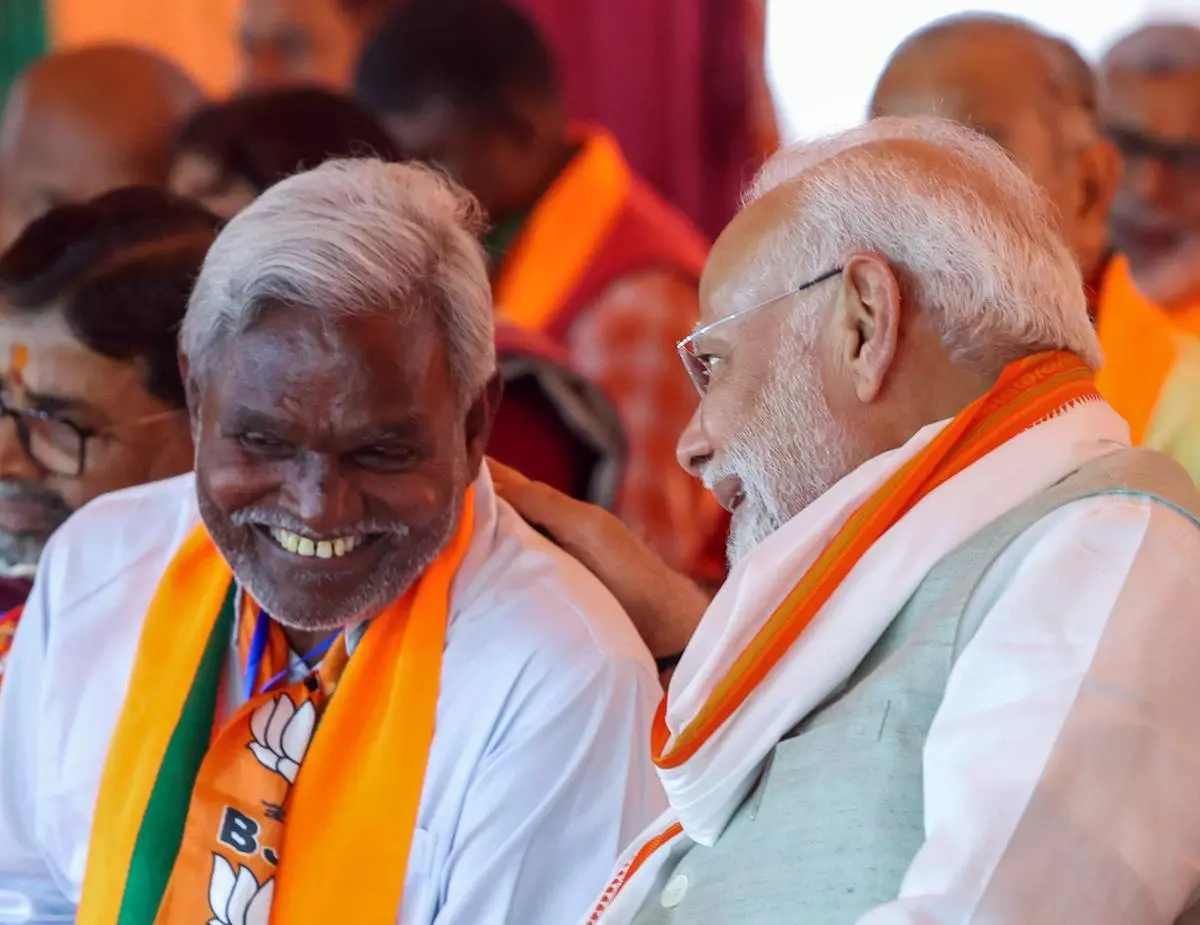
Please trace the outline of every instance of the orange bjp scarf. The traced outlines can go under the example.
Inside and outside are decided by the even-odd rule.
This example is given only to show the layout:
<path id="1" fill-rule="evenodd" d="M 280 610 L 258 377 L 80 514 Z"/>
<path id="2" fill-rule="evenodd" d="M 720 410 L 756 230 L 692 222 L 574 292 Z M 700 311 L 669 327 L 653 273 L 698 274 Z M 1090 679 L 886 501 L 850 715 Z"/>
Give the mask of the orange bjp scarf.
<path id="1" fill-rule="evenodd" d="M 698 752 L 723 725 L 730 720 L 801 635 L 860 559 L 882 535 L 933 490 L 1022 432 L 1078 404 L 1099 399 L 1089 367 L 1076 355 L 1060 351 L 1038 354 L 1007 366 L 991 390 L 957 415 L 923 450 L 906 463 L 853 513 L 726 672 L 688 723 L 674 735 L 665 723 L 666 699 L 660 706 L 652 734 L 655 764 L 663 769 L 679 768 Z M 598 922 L 621 889 L 654 854 L 683 832 L 682 825 L 676 821 L 642 846 L 609 886 L 590 919 Z"/>
<path id="2" fill-rule="evenodd" d="M 495 306 L 499 316 L 528 331 L 544 331 L 551 323 L 596 257 L 625 205 L 632 186 L 632 172 L 613 137 L 600 129 L 583 129 L 581 147 L 534 208 L 505 260 L 495 287 Z"/>
<path id="3" fill-rule="evenodd" d="M 469 489 L 455 536 L 412 588 L 370 623 L 350 659 L 342 633 L 316 670 L 300 682 L 254 696 L 213 736 L 217 693 L 235 620 L 233 577 L 202 525 L 185 541 L 166 570 L 146 616 L 128 690 L 102 775 L 78 919 L 79 925 L 290 924 L 313 922 L 394 923 L 398 914 L 434 727 L 452 583 L 469 545 L 474 521 L 474 489 Z"/>

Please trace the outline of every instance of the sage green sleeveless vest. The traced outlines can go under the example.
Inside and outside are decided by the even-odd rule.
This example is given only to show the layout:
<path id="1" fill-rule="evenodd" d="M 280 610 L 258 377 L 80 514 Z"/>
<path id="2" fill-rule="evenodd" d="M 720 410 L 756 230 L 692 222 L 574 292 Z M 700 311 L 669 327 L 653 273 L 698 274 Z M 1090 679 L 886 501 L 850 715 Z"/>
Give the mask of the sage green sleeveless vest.
<path id="1" fill-rule="evenodd" d="M 713 848 L 693 847 L 664 869 L 634 923 L 648 925 L 852 925 L 871 908 L 896 899 L 906 871 L 924 839 L 922 750 L 956 658 L 973 636 L 993 602 L 976 592 L 999 555 L 1029 528 L 1064 505 L 1098 495 L 1123 494 L 1142 496 L 1180 511 L 1200 527 L 1200 499 L 1186 473 L 1166 457 L 1146 450 L 1120 451 L 1089 464 L 991 524 L 937 563 L 843 688 L 774 748 L 758 783 Z"/>

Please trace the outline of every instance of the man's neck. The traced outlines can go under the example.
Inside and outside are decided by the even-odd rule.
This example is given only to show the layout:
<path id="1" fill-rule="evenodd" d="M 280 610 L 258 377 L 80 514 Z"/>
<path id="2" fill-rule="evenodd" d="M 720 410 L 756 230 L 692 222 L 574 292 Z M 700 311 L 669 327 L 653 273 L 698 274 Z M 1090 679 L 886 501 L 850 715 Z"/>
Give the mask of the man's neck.
<path id="1" fill-rule="evenodd" d="M 493 217 L 497 226 L 511 219 L 527 216 L 537 205 L 579 151 L 581 146 L 565 137 L 546 154 L 543 167 L 534 181 L 530 183 L 524 194 L 520 197 L 524 202 Z"/>
<path id="2" fill-rule="evenodd" d="M 306 656 L 331 636 L 335 635 L 340 630 L 301 630 L 281 625 L 286 639 L 291 650 L 302 658 Z"/>

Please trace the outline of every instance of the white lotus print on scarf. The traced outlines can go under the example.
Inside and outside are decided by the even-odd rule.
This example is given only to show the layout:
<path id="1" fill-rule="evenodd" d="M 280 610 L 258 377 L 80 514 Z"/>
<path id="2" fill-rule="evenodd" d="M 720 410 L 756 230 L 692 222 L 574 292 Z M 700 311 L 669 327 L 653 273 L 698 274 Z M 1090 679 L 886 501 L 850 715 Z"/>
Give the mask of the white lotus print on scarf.
<path id="1" fill-rule="evenodd" d="M 285 778 L 290 784 L 294 784 L 301 764 L 308 748 L 316 725 L 317 715 L 313 702 L 307 699 L 298 709 L 287 693 L 282 693 L 276 698 L 263 704 L 252 713 L 250 723 L 253 739 L 248 746 L 260 763 Z"/>
<path id="2" fill-rule="evenodd" d="M 274 877 L 259 885 L 252 871 L 241 865 L 236 876 L 230 863 L 222 856 L 214 853 L 212 877 L 210 882 L 209 901 L 213 916 L 207 925 L 268 925 L 274 886 Z"/>

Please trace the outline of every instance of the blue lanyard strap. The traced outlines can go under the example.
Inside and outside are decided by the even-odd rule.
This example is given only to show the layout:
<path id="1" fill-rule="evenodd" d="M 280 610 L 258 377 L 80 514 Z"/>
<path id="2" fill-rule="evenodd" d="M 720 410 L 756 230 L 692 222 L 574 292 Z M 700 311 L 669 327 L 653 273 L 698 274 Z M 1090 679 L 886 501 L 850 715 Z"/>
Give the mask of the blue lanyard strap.
<path id="1" fill-rule="evenodd" d="M 255 684 L 262 664 L 270 634 L 270 619 L 265 610 L 259 608 L 243 678 L 243 702 L 250 700 L 255 694 Z M 302 657 L 302 661 L 308 664 L 321 657 L 329 650 L 339 634 L 334 633 Z M 265 682 L 258 693 L 266 693 L 287 676 L 296 663 L 292 664 Z"/>

